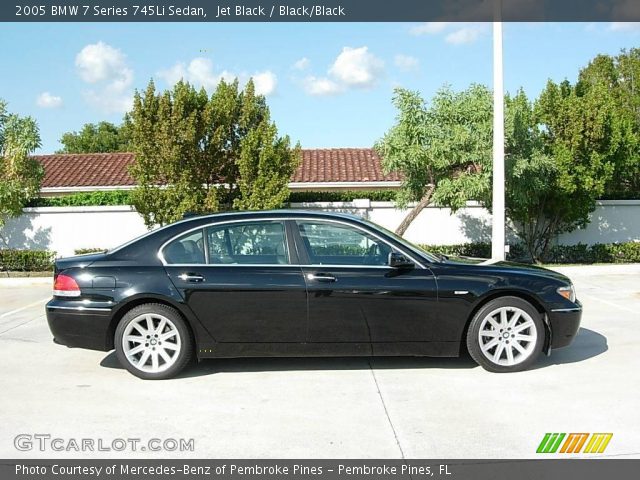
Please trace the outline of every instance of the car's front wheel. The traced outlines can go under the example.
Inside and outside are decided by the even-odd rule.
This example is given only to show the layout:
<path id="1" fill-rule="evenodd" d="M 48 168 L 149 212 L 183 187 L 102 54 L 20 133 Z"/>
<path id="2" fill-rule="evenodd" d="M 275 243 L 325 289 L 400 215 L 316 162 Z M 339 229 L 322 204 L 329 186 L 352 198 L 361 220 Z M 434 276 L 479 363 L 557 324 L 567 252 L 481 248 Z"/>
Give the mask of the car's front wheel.
<path id="1" fill-rule="evenodd" d="M 528 302 L 518 297 L 504 296 L 490 301 L 479 309 L 471 321 L 467 335 L 467 347 L 471 356 L 477 363 L 488 371 L 497 372 L 512 372 L 525 370 L 535 362 L 542 350 L 545 338 L 545 332 L 540 313 Z"/>
<path id="2" fill-rule="evenodd" d="M 135 375 L 144 379 L 166 379 L 175 376 L 190 362 L 193 352 L 193 343 L 189 329 L 182 317 L 174 308 L 161 304 L 144 304 L 133 308 L 123 316 L 116 329 L 114 343 L 118 359 L 122 366 Z"/>

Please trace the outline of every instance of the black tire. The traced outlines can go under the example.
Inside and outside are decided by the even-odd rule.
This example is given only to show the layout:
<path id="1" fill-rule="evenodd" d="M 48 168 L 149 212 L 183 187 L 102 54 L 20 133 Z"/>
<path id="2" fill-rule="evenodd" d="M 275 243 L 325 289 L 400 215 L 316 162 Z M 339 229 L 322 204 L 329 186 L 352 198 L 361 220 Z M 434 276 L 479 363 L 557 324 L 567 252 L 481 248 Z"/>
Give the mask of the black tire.
<path id="1" fill-rule="evenodd" d="M 537 360 L 543 348 L 546 332 L 540 313 L 528 302 L 518 297 L 504 296 L 489 301 L 478 310 L 471 321 L 468 329 L 466 341 L 468 351 L 475 362 L 490 372 L 502 373 L 526 370 Z M 491 331 L 483 330 L 488 335 L 482 337 L 483 345 L 481 346 L 480 330 L 486 318 L 493 313 L 500 316 L 499 309 L 506 308 L 507 319 L 513 319 L 516 312 L 523 312 L 513 326 L 513 330 L 506 328 L 495 328 L 488 319 L 484 326 L 490 327 Z M 515 338 L 533 337 L 535 332 L 535 341 L 518 341 L 518 346 L 528 354 L 521 353 L 513 343 Z M 508 364 L 507 349 L 511 350 L 511 354 L 517 363 Z M 486 355 L 483 351 L 482 346 L 486 347 L 495 342 L 499 342 L 495 346 L 488 349 Z M 513 332 L 517 328 L 523 328 L 529 324 L 529 318 L 533 323 L 533 325 L 519 332 Z M 497 323 L 496 317 L 491 316 L 492 320 Z M 495 356 L 498 356 L 498 361 L 494 360 Z M 500 327 L 505 325 L 499 323 Z"/>
<path id="2" fill-rule="evenodd" d="M 164 304 L 149 303 L 134 307 L 123 316 L 115 330 L 114 343 L 117 357 L 121 365 L 134 375 L 140 378 L 150 380 L 158 380 L 172 378 L 184 369 L 193 360 L 194 344 L 191 332 L 187 324 L 177 310 Z M 142 368 L 135 365 L 136 356 L 128 356 L 125 352 L 125 343 L 122 338 L 129 329 L 128 337 L 137 332 L 141 338 L 149 337 L 132 328 L 134 323 L 142 322 L 141 317 L 148 315 L 152 320 L 153 324 L 160 328 L 160 323 L 163 318 L 167 320 L 165 328 L 173 333 L 166 343 L 172 345 L 171 349 L 162 348 L 164 353 L 170 356 L 170 362 L 166 362 L 155 353 L 155 347 L 150 344 L 146 344 L 144 349 L 136 360 L 141 361 L 146 350 L 153 349 Z M 152 353 L 164 364 L 159 366 L 162 371 L 146 371 L 141 368 L 153 369 L 150 363 Z M 142 348 L 140 341 L 127 343 L 130 353 L 133 347 L 138 345 Z M 153 339 L 149 342 L 158 342 L 158 350 L 162 343 L 157 339 Z"/>

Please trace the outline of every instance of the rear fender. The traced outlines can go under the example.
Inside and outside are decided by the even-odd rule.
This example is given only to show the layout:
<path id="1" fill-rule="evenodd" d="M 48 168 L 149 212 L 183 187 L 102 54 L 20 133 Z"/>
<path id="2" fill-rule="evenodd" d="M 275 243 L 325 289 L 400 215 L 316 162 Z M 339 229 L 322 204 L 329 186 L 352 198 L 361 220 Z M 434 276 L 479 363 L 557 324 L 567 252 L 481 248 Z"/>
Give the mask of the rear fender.
<path id="1" fill-rule="evenodd" d="M 182 300 L 176 291 L 176 298 L 167 297 L 162 295 L 142 293 L 129 297 L 123 302 L 118 304 L 116 309 L 114 309 L 109 330 L 110 337 L 113 339 L 117 325 L 122 318 L 128 311 L 137 306 L 147 303 L 159 303 L 167 305 L 176 309 L 183 317 L 187 322 L 190 327 L 193 334 L 196 347 L 215 343 L 215 341 L 190 308 Z"/>

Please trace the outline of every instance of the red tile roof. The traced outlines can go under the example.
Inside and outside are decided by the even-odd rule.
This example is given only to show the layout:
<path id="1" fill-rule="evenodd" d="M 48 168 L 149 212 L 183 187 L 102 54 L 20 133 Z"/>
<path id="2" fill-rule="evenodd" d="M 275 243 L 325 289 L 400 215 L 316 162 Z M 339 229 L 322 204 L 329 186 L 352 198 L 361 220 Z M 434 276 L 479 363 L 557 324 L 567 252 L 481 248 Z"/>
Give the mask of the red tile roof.
<path id="1" fill-rule="evenodd" d="M 103 154 L 65 154 L 39 155 L 34 157 L 44 165 L 45 177 L 42 184 L 42 188 L 87 187 L 105 187 L 132 186 L 136 184 L 128 173 L 128 167 L 134 160 L 134 153 L 107 153 Z M 361 148 L 346 148 L 342 149 L 313 149 L 303 150 L 301 163 L 292 177 L 292 182 L 300 183 L 339 182 L 366 182 L 397 181 L 401 178 L 395 173 L 385 175 L 382 170 L 381 161 L 377 154 L 371 149 Z"/>
<path id="2" fill-rule="evenodd" d="M 34 156 L 43 166 L 45 170 L 45 176 L 42 183 L 42 188 L 80 187 L 87 186 L 97 187 L 110 186 L 131 186 L 135 184 L 127 169 L 134 159 L 134 153 L 106 153 L 104 154 L 59 154 Z"/>
<path id="3" fill-rule="evenodd" d="M 360 148 L 341 148 L 339 149 L 314 149 L 302 151 L 302 161 L 292 178 L 293 182 L 315 183 L 320 182 L 364 182 L 397 181 L 401 178 L 395 173 L 385 175 L 382 170 L 381 159 L 372 149 Z"/>

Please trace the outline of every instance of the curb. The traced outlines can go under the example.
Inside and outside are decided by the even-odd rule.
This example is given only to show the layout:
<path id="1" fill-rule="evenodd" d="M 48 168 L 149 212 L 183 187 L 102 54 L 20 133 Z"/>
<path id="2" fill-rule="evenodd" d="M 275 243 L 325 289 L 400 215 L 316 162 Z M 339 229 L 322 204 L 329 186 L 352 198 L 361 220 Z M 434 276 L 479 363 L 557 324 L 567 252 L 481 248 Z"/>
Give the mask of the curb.
<path id="1" fill-rule="evenodd" d="M 14 287 L 36 285 L 52 285 L 53 281 L 53 277 L 16 277 L 4 278 L 0 277 L 0 288 L 7 287 Z"/>
<path id="2" fill-rule="evenodd" d="M 599 265 L 561 266 L 553 267 L 547 266 L 546 268 L 571 276 L 572 275 L 580 276 L 581 275 L 606 274 L 625 275 L 629 275 L 640 274 L 640 263 L 636 263 L 632 264 L 617 264 Z"/>

